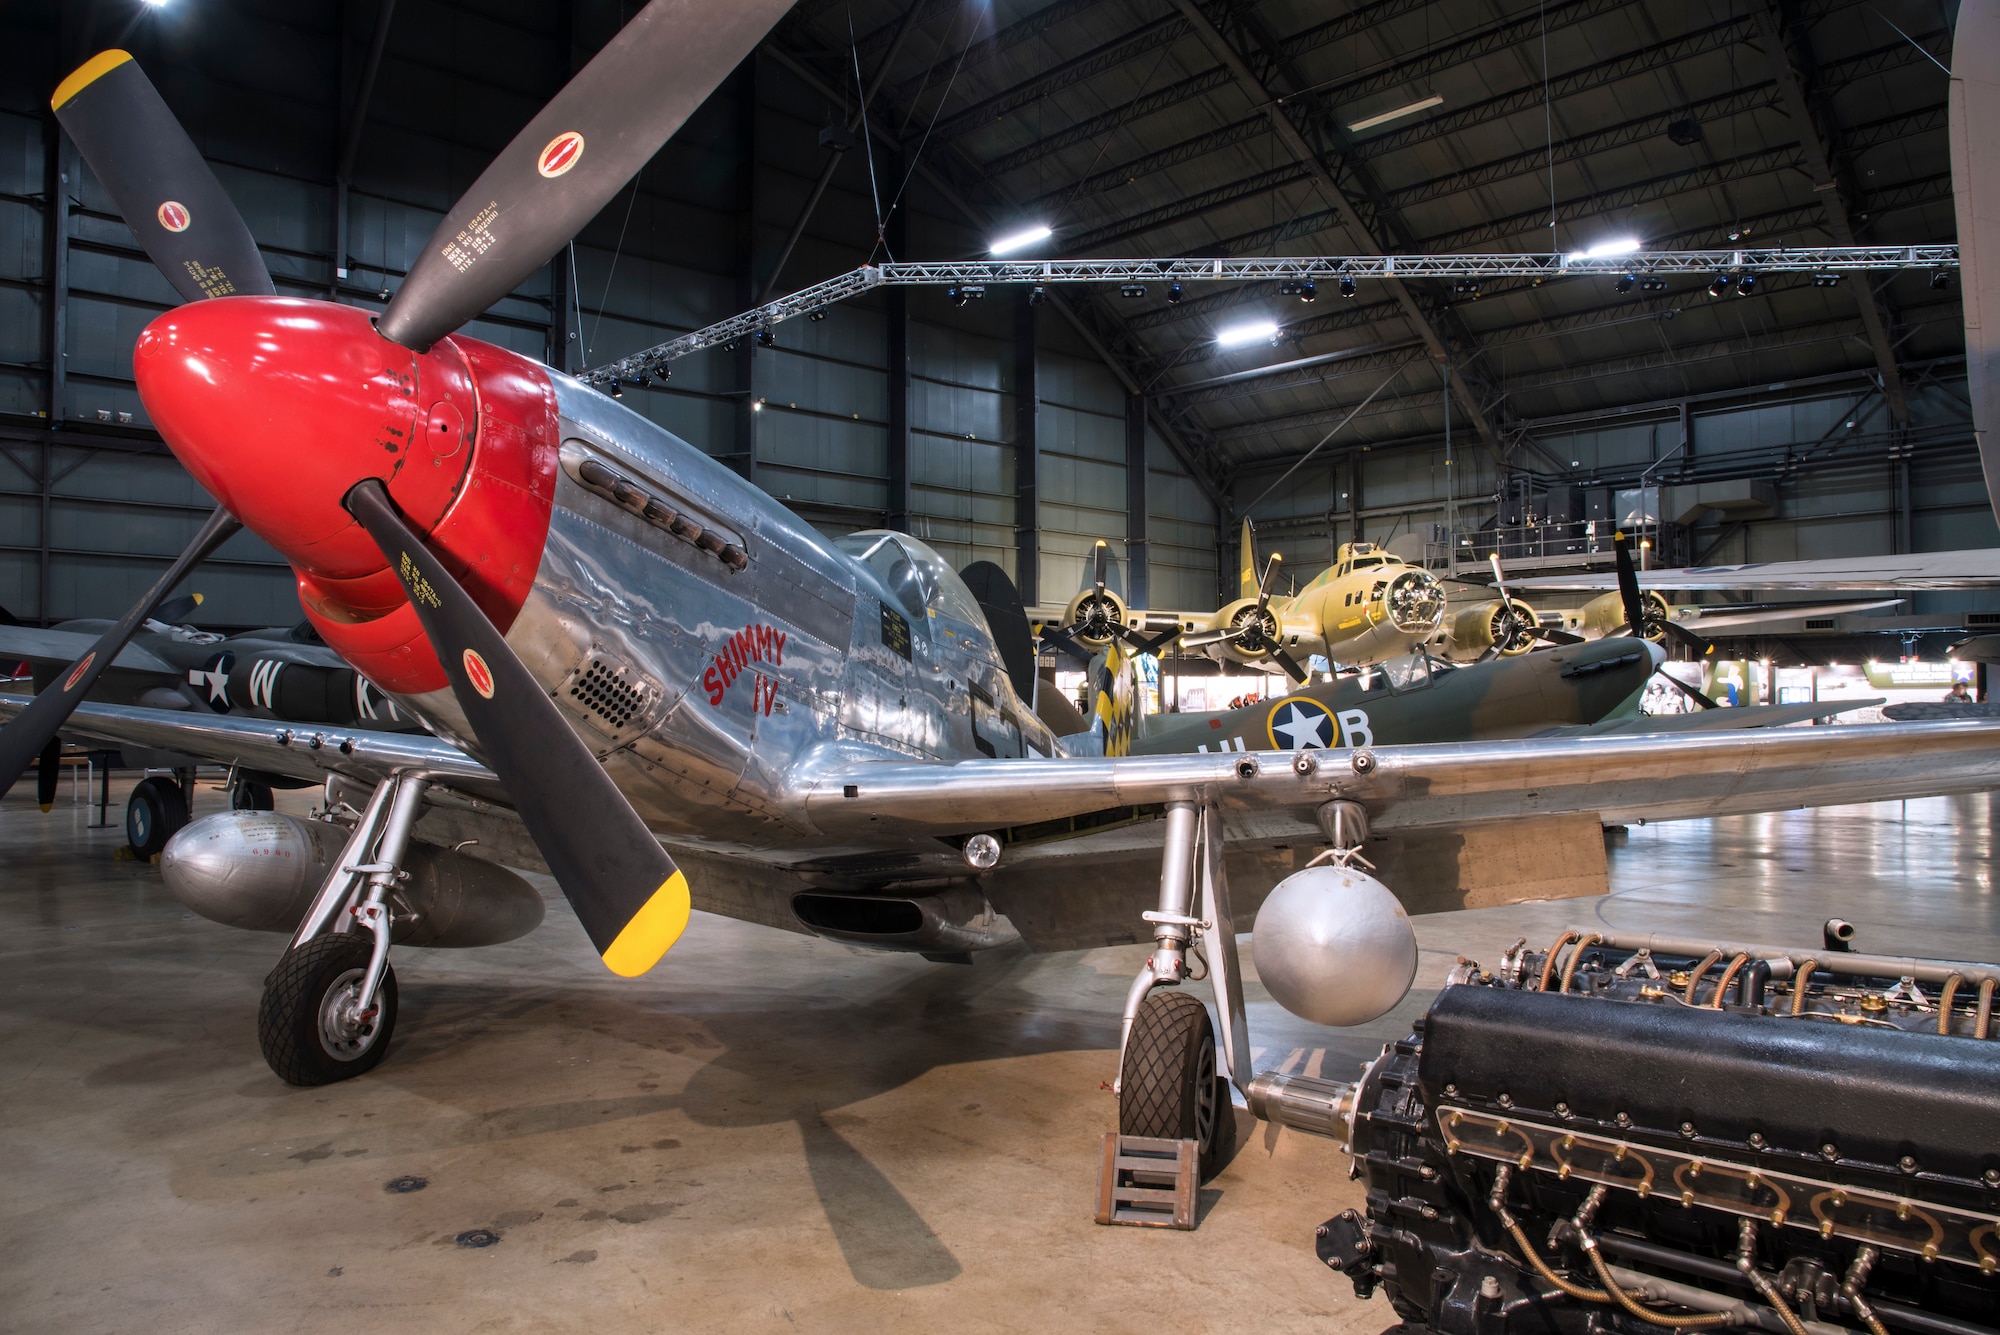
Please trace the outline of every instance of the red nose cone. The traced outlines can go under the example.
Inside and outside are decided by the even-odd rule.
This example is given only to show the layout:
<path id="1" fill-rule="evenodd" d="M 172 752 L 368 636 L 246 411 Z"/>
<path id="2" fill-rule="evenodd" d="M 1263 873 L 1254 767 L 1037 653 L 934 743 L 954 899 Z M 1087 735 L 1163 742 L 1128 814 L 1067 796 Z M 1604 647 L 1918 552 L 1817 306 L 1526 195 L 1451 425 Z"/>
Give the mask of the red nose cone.
<path id="1" fill-rule="evenodd" d="M 383 479 L 394 501 L 504 634 L 531 589 L 550 523 L 559 457 L 559 424 L 553 387 L 539 365 L 491 345 L 454 336 L 419 355 L 382 338 L 361 310 L 321 301 L 237 296 L 198 302 L 161 315 L 141 335 L 134 358 L 139 390 L 159 431 L 197 480 L 296 568 L 305 613 L 327 642 L 383 689 L 416 696 L 448 684 L 392 566 L 341 503 L 364 478 Z"/>
<path id="2" fill-rule="evenodd" d="M 340 501 L 363 478 L 383 478 L 397 503 L 421 530 L 433 527 L 449 507 L 467 472 L 477 409 L 472 377 L 449 339 L 421 356 L 381 338 L 363 310 L 322 301 L 267 297 L 232 297 L 192 303 L 157 317 L 139 337 L 134 362 L 140 394 L 162 436 L 199 482 L 302 572 L 340 580 L 381 570 L 383 558 Z"/>

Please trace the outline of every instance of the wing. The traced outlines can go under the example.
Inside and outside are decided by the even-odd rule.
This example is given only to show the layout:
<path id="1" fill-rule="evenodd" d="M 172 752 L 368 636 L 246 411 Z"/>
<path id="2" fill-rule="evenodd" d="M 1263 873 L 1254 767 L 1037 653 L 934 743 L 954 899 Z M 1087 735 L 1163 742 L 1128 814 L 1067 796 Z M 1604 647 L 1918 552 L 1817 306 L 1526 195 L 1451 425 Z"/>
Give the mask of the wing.
<path id="1" fill-rule="evenodd" d="M 1034 760 L 975 760 L 950 764 L 850 761 L 801 778 L 809 821 L 827 836 L 860 842 L 890 832 L 944 836 L 1004 830 L 1012 840 L 1057 839 L 1179 800 L 1214 800 L 1222 806 L 1232 840 L 1283 840 L 1316 830 L 1316 808 L 1337 797 L 1362 802 L 1379 831 L 1592 812 L 1609 823 L 1685 818 L 1984 791 L 2000 786 L 2000 721 L 1792 730 L 1546 739 L 1322 751 Z"/>
<path id="2" fill-rule="evenodd" d="M 1649 591 L 1716 589 L 1775 590 L 1895 590 L 1984 588 L 2000 585 L 2000 548 L 1642 571 L 1640 580 Z M 1528 578 L 1515 583 L 1522 590 L 1605 590 L 1617 588 L 1615 572 L 1603 572 Z"/>
<path id="3" fill-rule="evenodd" d="M 1591 725 L 1572 725 L 1544 730 L 1538 737 L 1629 735 L 1654 735 L 1670 733 L 1722 732 L 1786 726 L 1885 703 L 1886 698 L 1860 699 L 1696 710 L 1685 714 L 1643 715 L 1607 719 Z M 1968 715 L 1939 715 L 1956 718 Z"/>
<path id="4" fill-rule="evenodd" d="M 98 739 L 116 746 L 128 745 L 166 750 L 311 781 L 336 773 L 372 785 L 393 773 L 421 771 L 464 793 L 506 804 L 506 793 L 490 770 L 445 741 L 425 734 L 387 733 L 332 727 L 305 727 L 239 717 L 88 703 L 79 707 L 62 730 L 65 737 Z M 0 696 L 0 720 L 10 719 L 28 704 L 24 696 Z"/>
<path id="5" fill-rule="evenodd" d="M 1789 606 L 1734 610 L 1723 607 L 1701 610 L 1698 615 L 1680 622 L 1690 628 L 1714 629 L 1795 621 L 1805 618 L 1821 618 L 1874 610 L 1898 605 L 1907 600 L 1897 598 L 1811 604 L 1793 604 Z"/>
<path id="6" fill-rule="evenodd" d="M 14 662 L 24 660 L 39 667 L 56 668 L 67 666 L 94 648 L 99 634 L 21 626 L 0 626 L 0 658 L 10 668 Z M 174 666 L 138 644 L 128 642 L 113 661 L 110 668 L 177 677 L 181 674 Z"/>

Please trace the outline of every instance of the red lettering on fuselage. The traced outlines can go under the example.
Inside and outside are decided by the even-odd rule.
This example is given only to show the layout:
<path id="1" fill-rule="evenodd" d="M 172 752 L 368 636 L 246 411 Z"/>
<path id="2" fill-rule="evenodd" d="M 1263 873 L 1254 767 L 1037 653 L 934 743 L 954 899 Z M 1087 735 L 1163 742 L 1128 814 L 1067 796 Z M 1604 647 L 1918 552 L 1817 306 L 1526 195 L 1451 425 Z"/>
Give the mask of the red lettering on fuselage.
<path id="1" fill-rule="evenodd" d="M 766 663 L 774 668 L 781 667 L 787 634 L 771 626 L 753 624 L 733 634 L 724 641 L 703 674 L 702 683 L 711 707 L 720 706 L 730 691 L 752 663 Z M 751 712 L 769 715 L 777 699 L 776 680 L 761 673 L 750 673 L 753 683 Z"/>

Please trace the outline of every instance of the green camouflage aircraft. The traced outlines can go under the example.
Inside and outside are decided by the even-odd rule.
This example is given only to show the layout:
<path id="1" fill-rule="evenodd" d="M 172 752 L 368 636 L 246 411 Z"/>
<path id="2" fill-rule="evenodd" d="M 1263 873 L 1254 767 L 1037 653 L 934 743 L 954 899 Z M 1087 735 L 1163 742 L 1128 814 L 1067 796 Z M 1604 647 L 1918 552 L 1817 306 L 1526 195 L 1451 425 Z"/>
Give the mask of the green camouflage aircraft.
<path id="1" fill-rule="evenodd" d="M 1731 730 L 1796 723 L 1880 700 L 1728 708 L 1703 707 L 1692 713 L 1648 716 L 1637 713 L 1639 696 L 1666 657 L 1663 650 L 1643 639 L 1619 637 L 1549 648 L 1528 655 L 1457 667 L 1421 654 L 1379 665 L 1360 674 L 1296 689 L 1280 697 L 1216 713 L 1144 714 L 1130 660 L 1112 648 L 1101 665 L 1093 728 L 1105 733 L 1107 753 L 1144 755 L 1220 751 L 1283 751 L 1562 736 Z"/>

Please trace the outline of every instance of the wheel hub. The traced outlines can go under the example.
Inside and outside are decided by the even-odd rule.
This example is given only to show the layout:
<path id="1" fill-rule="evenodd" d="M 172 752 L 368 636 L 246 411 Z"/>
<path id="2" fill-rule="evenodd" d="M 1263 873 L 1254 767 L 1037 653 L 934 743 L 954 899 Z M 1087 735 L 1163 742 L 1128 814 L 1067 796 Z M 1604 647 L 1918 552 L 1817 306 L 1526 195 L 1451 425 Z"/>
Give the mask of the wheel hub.
<path id="1" fill-rule="evenodd" d="M 366 976 L 366 969 L 349 969 L 337 977 L 324 995 L 319 1011 L 319 1028 L 323 1044 L 329 1055 L 344 1061 L 357 1060 L 372 1047 L 379 1032 L 380 1007 L 372 1006 L 364 1010 L 359 1008 L 360 995 Z"/>

